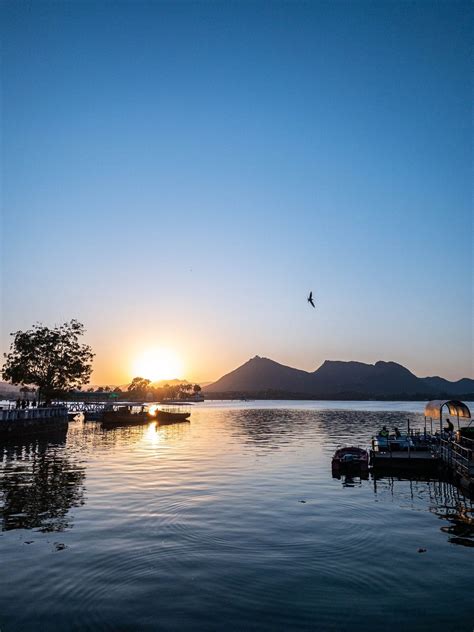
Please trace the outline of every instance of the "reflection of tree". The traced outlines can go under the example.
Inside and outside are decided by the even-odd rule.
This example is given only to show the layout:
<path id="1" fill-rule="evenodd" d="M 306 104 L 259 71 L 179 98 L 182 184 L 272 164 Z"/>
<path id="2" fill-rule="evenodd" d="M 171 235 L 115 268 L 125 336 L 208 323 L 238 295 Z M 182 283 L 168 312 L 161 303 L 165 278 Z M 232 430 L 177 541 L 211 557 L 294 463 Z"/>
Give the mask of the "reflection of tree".
<path id="1" fill-rule="evenodd" d="M 83 485 L 85 476 L 85 469 L 80 467 L 65 455 L 64 445 L 52 444 L 41 438 L 28 444 L 12 447 L 0 446 L 0 529 L 4 531 L 21 528 L 26 529 L 36 528 L 43 532 L 62 531 L 72 525 L 67 513 L 73 507 L 82 505 L 84 501 Z"/>

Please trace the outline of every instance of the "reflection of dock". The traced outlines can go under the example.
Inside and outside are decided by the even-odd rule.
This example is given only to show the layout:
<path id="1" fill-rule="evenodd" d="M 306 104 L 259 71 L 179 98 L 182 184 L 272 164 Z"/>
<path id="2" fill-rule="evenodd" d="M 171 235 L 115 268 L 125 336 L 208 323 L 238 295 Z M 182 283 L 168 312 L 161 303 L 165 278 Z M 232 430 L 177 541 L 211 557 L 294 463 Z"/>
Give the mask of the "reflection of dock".
<path id="1" fill-rule="evenodd" d="M 68 423 L 67 411 L 67 407 L 63 406 L 51 406 L 53 407 L 0 410 L 0 436 L 10 436 L 18 433 L 25 434 L 55 430 Z"/>
<path id="2" fill-rule="evenodd" d="M 466 494 L 466 490 L 459 488 L 454 480 L 437 475 L 432 478 L 418 472 L 412 471 L 403 475 L 390 471 L 383 473 L 374 470 L 372 476 L 374 493 L 381 496 L 386 492 L 392 497 L 397 493 L 397 487 L 409 482 L 409 487 L 402 490 L 405 499 L 408 491 L 413 503 L 426 497 L 428 504 L 428 510 L 446 523 L 439 529 L 448 536 L 448 541 L 452 544 L 465 546 L 470 548 L 474 547 L 474 506 L 471 494 Z"/>

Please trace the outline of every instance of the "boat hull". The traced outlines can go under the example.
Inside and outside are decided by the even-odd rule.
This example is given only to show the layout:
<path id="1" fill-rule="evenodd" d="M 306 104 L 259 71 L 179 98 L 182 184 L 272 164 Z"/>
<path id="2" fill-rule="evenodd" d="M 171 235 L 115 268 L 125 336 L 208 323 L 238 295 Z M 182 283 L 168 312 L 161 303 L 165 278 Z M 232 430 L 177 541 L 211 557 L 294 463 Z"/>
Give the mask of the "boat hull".
<path id="1" fill-rule="evenodd" d="M 360 448 L 350 447 L 337 449 L 332 460 L 332 470 L 337 473 L 340 472 L 368 471 L 369 465 L 369 456 L 367 451 Z"/>
<path id="2" fill-rule="evenodd" d="M 107 411 L 102 415 L 102 425 L 109 427 L 123 425 L 139 425 L 148 423 L 153 420 L 148 413 L 134 413 Z"/>
<path id="3" fill-rule="evenodd" d="M 157 411 L 155 415 L 156 420 L 160 422 L 169 423 L 188 420 L 190 416 L 190 412 L 175 412 L 161 411 Z"/>

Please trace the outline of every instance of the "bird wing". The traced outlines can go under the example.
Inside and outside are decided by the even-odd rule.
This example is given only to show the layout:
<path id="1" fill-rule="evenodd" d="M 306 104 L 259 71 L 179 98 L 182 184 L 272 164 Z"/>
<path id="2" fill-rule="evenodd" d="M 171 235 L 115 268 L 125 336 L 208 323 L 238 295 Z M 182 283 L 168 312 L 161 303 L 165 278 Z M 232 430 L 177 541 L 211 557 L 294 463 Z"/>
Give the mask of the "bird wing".
<path id="1" fill-rule="evenodd" d="M 309 297 L 308 301 L 309 299 L 311 302 L 312 298 L 312 291 L 310 291 Z"/>

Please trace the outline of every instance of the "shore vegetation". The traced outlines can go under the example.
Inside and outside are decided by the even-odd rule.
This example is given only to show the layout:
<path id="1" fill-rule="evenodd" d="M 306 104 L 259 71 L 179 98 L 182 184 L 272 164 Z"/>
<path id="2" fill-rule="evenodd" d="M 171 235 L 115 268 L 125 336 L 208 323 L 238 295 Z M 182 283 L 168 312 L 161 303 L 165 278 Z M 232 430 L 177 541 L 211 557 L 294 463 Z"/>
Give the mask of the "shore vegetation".
<path id="1" fill-rule="evenodd" d="M 84 325 L 77 320 L 73 319 L 60 325 L 50 328 L 39 323 L 34 325 L 31 329 L 12 333 L 13 339 L 9 351 L 5 356 L 5 360 L 2 371 L 3 379 L 8 381 L 15 385 L 34 386 L 38 387 L 38 400 L 42 400 L 46 404 L 50 404 L 52 400 L 75 388 L 79 388 L 88 382 L 92 371 L 92 363 L 94 355 L 90 346 L 79 341 L 85 332 Z"/>

